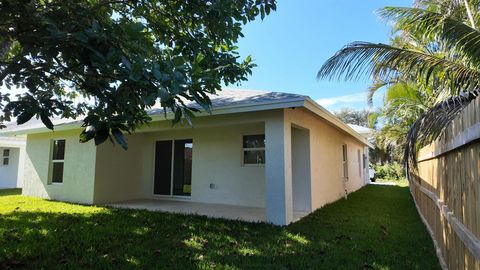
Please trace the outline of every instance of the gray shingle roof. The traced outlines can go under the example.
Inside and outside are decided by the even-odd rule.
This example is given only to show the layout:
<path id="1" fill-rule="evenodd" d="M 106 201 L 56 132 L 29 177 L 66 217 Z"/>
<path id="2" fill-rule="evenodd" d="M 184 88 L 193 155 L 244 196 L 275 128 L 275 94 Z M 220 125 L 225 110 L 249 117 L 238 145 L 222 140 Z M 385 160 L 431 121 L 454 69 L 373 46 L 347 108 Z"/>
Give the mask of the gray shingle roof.
<path id="1" fill-rule="evenodd" d="M 233 89 L 226 88 L 214 95 L 209 95 L 212 102 L 212 107 L 213 111 L 223 108 L 241 106 L 252 106 L 271 103 L 290 101 L 302 101 L 308 98 L 308 96 L 288 93 L 253 90 Z M 7 124 L 7 128 L 0 130 L 0 136 L 6 132 L 14 132 L 45 128 L 43 124 L 39 119 L 34 118 L 22 125 L 17 125 L 14 123 Z M 52 121 L 55 126 L 61 126 L 67 124 L 78 124 L 79 127 L 83 121 L 80 120 L 55 118 Z M 164 112 L 158 103 L 148 111 L 148 115 L 162 115 Z M 188 106 L 200 109 L 201 107 L 194 102 L 187 101 L 185 102 Z"/>
<path id="2" fill-rule="evenodd" d="M 305 100 L 308 96 L 303 95 L 279 92 L 273 92 L 254 90 L 232 89 L 226 88 L 221 90 L 215 95 L 209 95 L 212 103 L 213 110 L 221 108 L 239 106 L 246 105 L 250 105 L 270 103 L 291 100 Z M 163 110 L 158 103 L 155 107 L 148 111 L 150 115 L 163 114 Z M 186 105 L 196 108 L 200 109 L 201 107 L 194 102 L 187 101 Z"/>

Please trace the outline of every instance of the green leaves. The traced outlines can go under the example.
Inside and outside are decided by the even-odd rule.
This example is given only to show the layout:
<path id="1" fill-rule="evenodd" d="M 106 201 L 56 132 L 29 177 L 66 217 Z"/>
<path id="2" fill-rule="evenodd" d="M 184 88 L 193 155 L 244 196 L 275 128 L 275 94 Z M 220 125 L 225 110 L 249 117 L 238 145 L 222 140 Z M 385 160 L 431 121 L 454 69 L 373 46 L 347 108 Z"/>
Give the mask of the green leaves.
<path id="1" fill-rule="evenodd" d="M 27 111 L 26 111 L 17 116 L 17 124 L 19 125 L 23 124 L 27 122 L 32 118 L 33 118 L 34 114 L 34 113 Z"/>
<path id="2" fill-rule="evenodd" d="M 117 129 L 112 129 L 111 133 L 115 139 L 117 143 L 121 145 L 124 150 L 126 150 L 128 149 L 128 145 L 125 137 L 122 132 L 119 129 L 115 128 Z"/>
<path id="3" fill-rule="evenodd" d="M 41 113 L 40 116 L 40 118 L 42 122 L 48 129 L 53 130 L 54 128 L 54 126 L 52 122 L 49 118 L 47 114 L 43 113 Z"/>
<path id="4" fill-rule="evenodd" d="M 95 132 L 93 131 L 88 131 L 88 129 L 84 129 L 80 135 L 79 138 L 80 138 L 79 141 L 81 143 L 85 143 L 91 140 L 95 137 Z"/>
<path id="5" fill-rule="evenodd" d="M 97 146 L 105 142 L 109 137 L 109 131 L 110 130 L 106 129 L 95 130 L 94 141 L 96 146 L 97 144 Z"/>
<path id="6" fill-rule="evenodd" d="M 37 115 L 48 128 L 53 128 L 50 117 L 64 117 L 73 118 L 85 115 L 84 126 L 95 127 L 80 134 L 80 141 L 85 142 L 93 139 L 97 145 L 110 139 L 126 149 L 127 143 L 122 134 L 132 132 L 151 121 L 146 111 L 160 101 L 160 106 L 175 114 L 174 123 L 185 119 L 191 123 L 194 110 L 185 106 L 180 100 L 195 100 L 203 109 L 210 110 L 211 103 L 206 94 L 218 91 L 222 86 L 246 80 L 254 65 L 249 58 L 242 62 L 235 44 L 242 35 L 242 23 L 253 20 L 258 16 L 263 18 L 276 8 L 275 0 L 174 1 L 158 0 L 134 2 L 126 1 L 0 1 L 0 81 L 8 89 L 19 86 L 26 88 L 15 103 L 0 99 L 6 119 L 17 115 L 20 125 Z"/>
<path id="7" fill-rule="evenodd" d="M 465 106 L 478 95 L 477 91 L 480 87 L 480 32 L 471 27 L 465 15 L 459 15 L 457 7 L 447 6 L 448 12 L 442 12 L 447 4 L 455 5 L 446 0 L 444 5 L 437 5 L 438 2 L 420 1 L 425 8 L 387 7 L 379 11 L 379 15 L 385 19 L 394 22 L 395 34 L 390 45 L 365 42 L 355 42 L 347 45 L 325 62 L 318 73 L 316 78 L 355 80 L 363 77 L 373 79 L 374 83 L 369 90 L 369 101 L 378 89 L 387 88 L 385 103 L 380 114 L 385 117 L 385 125 L 381 131 L 382 141 L 392 144 L 397 149 L 405 148 L 404 157 L 414 163 L 417 148 L 430 142 L 439 136 L 448 122 Z"/>

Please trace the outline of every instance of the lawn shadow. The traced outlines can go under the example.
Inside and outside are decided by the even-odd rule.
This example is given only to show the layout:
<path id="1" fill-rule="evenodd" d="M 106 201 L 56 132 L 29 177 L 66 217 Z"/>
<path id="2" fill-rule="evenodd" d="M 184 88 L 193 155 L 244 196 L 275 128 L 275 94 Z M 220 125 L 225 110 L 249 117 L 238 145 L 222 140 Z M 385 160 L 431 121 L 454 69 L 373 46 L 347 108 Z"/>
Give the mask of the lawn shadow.
<path id="1" fill-rule="evenodd" d="M 22 191 L 22 189 L 20 188 L 10 188 L 12 189 L 8 188 L 10 189 L 0 189 L 0 196 L 4 196 L 17 195 L 21 195 Z"/>
<path id="2" fill-rule="evenodd" d="M 358 192 L 351 194 L 348 200 L 342 200 L 326 206 L 298 222 L 285 227 L 259 223 L 250 223 L 188 215 L 108 208 L 93 214 L 82 214 L 53 212 L 23 211 L 21 207 L 0 217 L 0 269 L 27 268 L 75 268 L 116 269 L 120 268 L 191 269 L 230 268 L 253 269 L 362 269 L 387 267 L 391 269 L 437 269 L 435 254 L 428 235 L 419 219 L 408 193 L 408 188 L 385 186 L 367 186 Z"/>

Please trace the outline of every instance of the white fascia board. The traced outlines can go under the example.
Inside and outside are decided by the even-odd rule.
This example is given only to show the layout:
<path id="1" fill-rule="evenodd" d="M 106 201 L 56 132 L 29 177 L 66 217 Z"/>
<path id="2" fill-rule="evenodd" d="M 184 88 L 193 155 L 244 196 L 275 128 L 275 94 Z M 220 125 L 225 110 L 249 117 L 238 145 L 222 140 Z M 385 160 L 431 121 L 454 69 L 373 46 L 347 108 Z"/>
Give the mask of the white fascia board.
<path id="1" fill-rule="evenodd" d="M 362 136 L 327 110 L 308 97 L 305 101 L 304 107 L 326 120 L 340 129 L 351 135 L 355 138 L 360 142 L 364 144 L 373 149 L 374 147 L 369 141 Z"/>
<path id="2" fill-rule="evenodd" d="M 20 135 L 31 134 L 47 133 L 51 132 L 64 131 L 69 130 L 80 129 L 82 124 L 81 121 L 75 120 L 73 122 L 67 123 L 63 123 L 55 126 L 53 131 L 45 127 L 27 128 L 29 127 L 21 128 L 16 130 L 2 132 L 0 129 L 0 140 L 2 136 L 3 137 Z"/>

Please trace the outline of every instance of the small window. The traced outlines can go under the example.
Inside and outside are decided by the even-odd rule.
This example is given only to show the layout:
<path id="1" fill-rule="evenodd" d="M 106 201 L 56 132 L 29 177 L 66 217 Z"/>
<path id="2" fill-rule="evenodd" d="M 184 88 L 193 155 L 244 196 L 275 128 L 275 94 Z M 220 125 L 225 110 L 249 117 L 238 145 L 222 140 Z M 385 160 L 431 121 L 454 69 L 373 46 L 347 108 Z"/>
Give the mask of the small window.
<path id="1" fill-rule="evenodd" d="M 247 135 L 243 136 L 243 165 L 260 165 L 265 164 L 265 134 L 260 134 L 258 135 Z"/>
<path id="2" fill-rule="evenodd" d="M 50 171 L 51 169 L 50 178 L 50 182 L 53 183 L 63 183 L 64 162 L 65 152 L 65 140 L 55 140 L 53 141 L 52 150 L 52 157 Z"/>
<path id="3" fill-rule="evenodd" d="M 8 165 L 9 163 L 10 153 L 10 149 L 4 149 L 3 152 L 2 164 L 4 165 Z"/>
<path id="4" fill-rule="evenodd" d="M 343 164 L 343 176 L 345 181 L 348 181 L 348 152 L 347 145 L 345 144 L 342 145 Z"/>

